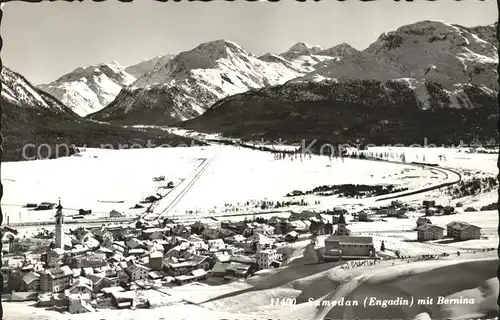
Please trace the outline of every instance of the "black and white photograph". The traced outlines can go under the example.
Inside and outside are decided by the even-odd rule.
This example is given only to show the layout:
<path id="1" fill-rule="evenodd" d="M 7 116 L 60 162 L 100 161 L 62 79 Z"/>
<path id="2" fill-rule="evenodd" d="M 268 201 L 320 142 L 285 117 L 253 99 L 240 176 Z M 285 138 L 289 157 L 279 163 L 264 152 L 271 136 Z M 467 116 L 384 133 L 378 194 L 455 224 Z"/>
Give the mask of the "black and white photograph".
<path id="1" fill-rule="evenodd" d="M 4 320 L 168 320 L 345 320 L 364 319 L 391 320 L 498 319 L 499 174 L 498 103 L 498 4 L 494 1 L 280 1 L 138 1 L 126 3 L 115 1 L 45 1 L 38 3 L 15 1 L 1 3 L 1 130 L 2 138 L 1 183 L 1 309 Z"/>

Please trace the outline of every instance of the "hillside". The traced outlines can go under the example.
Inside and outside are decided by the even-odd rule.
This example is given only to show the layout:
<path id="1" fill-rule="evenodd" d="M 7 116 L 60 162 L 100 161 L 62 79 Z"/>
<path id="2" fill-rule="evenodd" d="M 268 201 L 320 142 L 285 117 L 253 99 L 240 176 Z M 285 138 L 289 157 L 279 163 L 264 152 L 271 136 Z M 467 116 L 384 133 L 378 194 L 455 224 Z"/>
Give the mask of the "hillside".
<path id="1" fill-rule="evenodd" d="M 123 90 L 109 106 L 89 116 L 95 120 L 142 124 L 162 124 L 167 125 L 195 117 L 201 114 L 214 103 L 223 98 L 250 90 L 283 83 L 302 74 L 280 62 L 269 62 L 261 60 L 249 53 L 233 42 L 222 40 L 218 40 L 202 44 L 190 51 L 182 52 L 164 64 L 157 64 L 153 71 L 145 74 L 132 84 Z"/>
<path id="2" fill-rule="evenodd" d="M 125 71 L 124 67 L 115 62 L 112 62 L 76 69 L 51 83 L 38 86 L 38 88 L 54 96 L 80 116 L 85 116 L 90 113 L 100 110 L 113 101 L 123 87 L 129 85 L 137 79 Z"/>
<path id="3" fill-rule="evenodd" d="M 188 143 L 187 139 L 168 134 L 164 131 L 142 130 L 131 129 L 99 123 L 82 118 L 65 106 L 56 98 L 36 88 L 23 77 L 17 73 L 3 66 L 1 74 L 2 94 L 1 100 L 3 109 L 2 118 L 3 152 L 3 161 L 18 161 L 37 156 L 37 149 L 40 150 L 39 158 L 44 158 L 70 155 L 78 151 L 72 145 L 78 146 L 99 147 L 103 144 L 111 144 L 117 148 L 119 144 L 129 144 L 138 143 L 145 146 L 148 141 L 157 145 L 168 143 L 173 144 Z M 68 146 L 62 147 L 56 152 L 56 144 Z M 23 147 L 26 152 L 23 156 Z"/>

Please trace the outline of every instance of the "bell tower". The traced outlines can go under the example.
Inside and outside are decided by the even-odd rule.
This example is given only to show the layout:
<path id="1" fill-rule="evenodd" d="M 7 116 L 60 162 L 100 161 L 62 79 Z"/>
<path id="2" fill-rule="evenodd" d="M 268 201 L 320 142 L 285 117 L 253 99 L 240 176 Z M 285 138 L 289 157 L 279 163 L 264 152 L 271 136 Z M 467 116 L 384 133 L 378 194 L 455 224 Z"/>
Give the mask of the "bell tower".
<path id="1" fill-rule="evenodd" d="M 59 198 L 59 203 L 57 207 L 55 208 L 57 209 L 55 217 L 56 218 L 55 235 L 55 248 L 65 249 L 64 248 L 64 243 L 63 239 L 64 235 L 63 228 L 64 221 L 62 209 L 63 209 L 60 199 Z"/>

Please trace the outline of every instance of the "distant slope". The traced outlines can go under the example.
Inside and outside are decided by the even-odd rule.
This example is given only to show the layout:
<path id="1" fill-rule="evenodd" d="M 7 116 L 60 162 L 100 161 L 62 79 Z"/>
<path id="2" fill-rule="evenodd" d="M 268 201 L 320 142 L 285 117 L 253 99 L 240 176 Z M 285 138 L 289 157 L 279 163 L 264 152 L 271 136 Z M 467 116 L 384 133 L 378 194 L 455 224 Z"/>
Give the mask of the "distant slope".
<path id="1" fill-rule="evenodd" d="M 100 110 L 113 101 L 123 87 L 129 85 L 137 79 L 125 71 L 124 67 L 115 62 L 111 62 L 77 69 L 63 76 L 51 83 L 38 86 L 38 88 L 54 96 L 70 108 L 76 113 L 81 116 L 85 116 L 90 113 Z"/>
<path id="2" fill-rule="evenodd" d="M 146 146 L 147 142 L 158 145 L 168 143 L 172 145 L 183 143 L 188 143 L 187 139 L 172 135 L 163 131 L 126 129 L 121 127 L 98 123 L 80 117 L 54 97 L 36 88 L 23 77 L 17 73 L 3 66 L 1 74 L 2 92 L 1 98 L 2 108 L 3 161 L 13 161 L 26 160 L 34 157 L 45 158 L 71 155 L 77 151 L 72 145 L 78 146 L 99 147 L 103 144 L 111 144 L 117 149 L 119 144 L 131 144 L 136 143 Z M 57 144 L 62 145 L 56 152 Z"/>
<path id="3" fill-rule="evenodd" d="M 153 71 L 145 74 L 130 86 L 124 89 L 109 106 L 98 112 L 91 114 L 90 118 L 97 120 L 133 124 L 162 124 L 167 125 L 195 117 L 201 114 L 214 103 L 225 97 L 250 90 L 283 83 L 302 74 L 282 63 L 262 61 L 233 42 L 222 40 L 218 40 L 202 44 L 192 50 L 180 53 L 174 58 L 163 64 L 157 64 Z"/>

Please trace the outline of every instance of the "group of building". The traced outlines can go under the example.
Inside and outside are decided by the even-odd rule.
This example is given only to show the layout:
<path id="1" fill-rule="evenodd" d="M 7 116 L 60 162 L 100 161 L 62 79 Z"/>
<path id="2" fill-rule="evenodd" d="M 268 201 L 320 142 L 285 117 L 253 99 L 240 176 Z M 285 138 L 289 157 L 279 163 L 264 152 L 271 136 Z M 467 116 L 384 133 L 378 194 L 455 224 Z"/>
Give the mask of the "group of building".
<path id="1" fill-rule="evenodd" d="M 139 303 L 137 298 L 130 299 L 138 289 L 180 285 L 215 278 L 225 281 L 248 277 L 260 269 L 279 267 L 284 257 L 277 252 L 278 247 L 285 244 L 285 240 L 295 241 L 300 233 L 292 230 L 287 234 L 278 236 L 274 232 L 276 225 L 288 223 L 278 219 L 272 224 L 249 222 L 223 222 L 218 226 L 203 224 L 194 225 L 178 224 L 167 220 L 153 225 L 143 221 L 129 226 L 103 226 L 96 228 L 78 228 L 65 234 L 63 209 L 60 203 L 57 208 L 53 239 L 19 238 L 14 229 L 4 230 L 3 240 L 9 244 L 4 247 L 4 263 L 1 269 L 4 279 L 4 292 L 10 292 L 12 301 L 37 300 L 39 306 L 60 308 L 71 313 L 91 312 L 101 308 L 147 307 L 149 302 Z"/>
<path id="2" fill-rule="evenodd" d="M 472 224 L 466 222 L 458 221 L 452 221 L 446 225 L 446 236 L 444 232 L 445 228 L 437 225 L 433 224 L 429 218 L 423 217 L 419 217 L 417 221 L 417 225 L 416 229 L 417 233 L 417 241 L 427 241 L 438 240 L 446 238 L 451 238 L 455 241 L 464 241 L 477 239 L 481 239 L 481 228 Z"/>
<path id="3" fill-rule="evenodd" d="M 288 257 L 278 253 L 279 247 L 298 240 L 301 234 L 326 235 L 324 248 L 315 249 L 319 258 L 318 262 L 343 259 L 377 259 L 373 238 L 369 236 L 352 236 L 343 216 L 345 210 L 337 209 L 325 215 L 311 211 L 292 213 L 289 218 L 272 217 L 264 222 L 250 221 L 231 222 L 227 221 L 217 222 L 213 221 L 188 223 L 166 219 L 161 222 L 140 221 L 131 225 L 105 226 L 94 228 L 78 228 L 66 234 L 63 228 L 65 223 L 61 203 L 57 206 L 55 231 L 52 238 L 18 238 L 15 230 L 4 227 L 3 238 L 5 255 L 1 271 L 4 278 L 4 292 L 11 292 L 12 300 L 37 300 L 39 306 L 50 306 L 67 310 L 71 313 L 91 312 L 101 308 L 147 307 L 152 305 L 151 299 L 146 299 L 136 293 L 145 290 L 208 280 L 227 281 L 250 276 L 260 269 L 279 267 Z M 480 239 L 480 228 L 460 221 L 447 224 L 447 235 L 457 240 Z M 432 224 L 428 218 L 422 216 L 417 222 L 418 239 L 424 241 L 444 238 L 444 228 Z M 395 213 L 404 206 L 394 202 L 388 210 Z"/>

